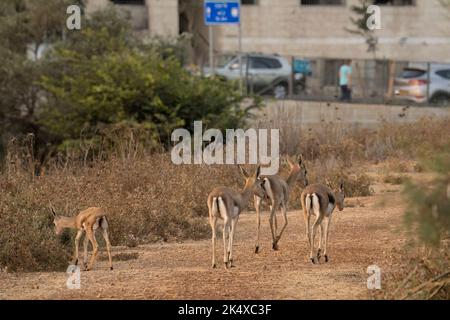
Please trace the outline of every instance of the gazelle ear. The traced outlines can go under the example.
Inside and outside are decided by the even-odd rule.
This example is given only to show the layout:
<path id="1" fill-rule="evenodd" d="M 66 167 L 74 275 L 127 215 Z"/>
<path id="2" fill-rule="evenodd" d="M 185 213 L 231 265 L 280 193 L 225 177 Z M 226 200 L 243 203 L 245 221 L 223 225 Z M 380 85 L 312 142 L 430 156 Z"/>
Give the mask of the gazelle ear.
<path id="1" fill-rule="evenodd" d="M 238 167 L 241 173 L 246 180 L 248 178 L 248 174 L 242 166 L 238 165 Z"/>
<path id="2" fill-rule="evenodd" d="M 343 193 L 344 189 L 344 184 L 342 180 L 340 183 L 340 191 L 342 191 Z"/>
<path id="3" fill-rule="evenodd" d="M 286 160 L 291 168 L 295 165 L 291 162 L 290 157 L 288 154 L 286 157 Z"/>
<path id="4" fill-rule="evenodd" d="M 54 217 L 56 217 L 57 216 L 55 211 L 53 207 L 54 206 L 50 206 L 50 210 Z"/>
<path id="5" fill-rule="evenodd" d="M 258 166 L 255 173 L 255 178 L 257 179 L 260 175 L 260 170 L 261 172 L 260 167 L 261 166 Z"/>
<path id="6" fill-rule="evenodd" d="M 302 154 L 300 154 L 298 160 L 299 165 L 302 166 L 303 161 L 303 157 Z"/>

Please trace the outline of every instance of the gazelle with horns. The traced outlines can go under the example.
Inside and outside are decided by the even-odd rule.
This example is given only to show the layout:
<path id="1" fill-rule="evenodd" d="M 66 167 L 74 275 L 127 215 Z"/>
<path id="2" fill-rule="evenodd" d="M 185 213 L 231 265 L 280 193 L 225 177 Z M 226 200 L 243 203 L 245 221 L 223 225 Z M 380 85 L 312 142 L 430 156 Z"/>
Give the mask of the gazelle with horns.
<path id="1" fill-rule="evenodd" d="M 327 250 L 329 230 L 332 214 L 336 206 L 337 206 L 340 212 L 344 209 L 344 203 L 345 195 L 343 182 L 341 182 L 339 188 L 336 192 L 332 190 L 328 181 L 327 180 L 327 185 L 319 184 L 313 184 L 306 187 L 301 194 L 301 200 L 306 228 L 306 233 L 310 248 L 310 260 L 314 265 L 316 256 L 319 264 L 323 248 L 323 255 L 324 253 L 325 262 L 329 262 Z M 314 251 L 315 234 L 320 226 L 319 247 L 316 255 Z M 310 221 L 313 215 L 315 217 L 311 228 Z"/>
<path id="2" fill-rule="evenodd" d="M 289 195 L 294 188 L 298 180 L 301 178 L 304 186 L 308 186 L 307 171 L 301 154 L 297 159 L 292 162 L 287 157 L 287 161 L 290 167 L 290 171 L 286 180 L 277 175 L 262 177 L 262 187 L 266 197 L 261 197 L 257 195 L 254 196 L 254 203 L 256 211 L 257 221 L 257 236 L 255 248 L 255 253 L 259 253 L 260 225 L 260 214 L 261 204 L 264 198 L 269 202 L 270 210 L 269 220 L 272 237 L 272 246 L 273 250 L 278 250 L 278 243 L 288 224 L 287 215 L 287 207 L 289 199 Z M 276 212 L 279 208 L 282 212 L 284 223 L 280 232 L 277 236 L 277 223 Z"/>
<path id="3" fill-rule="evenodd" d="M 96 230 L 100 229 L 105 240 L 109 261 L 110 270 L 113 270 L 111 252 L 111 246 L 108 233 L 108 223 L 106 213 L 102 208 L 96 207 L 91 207 L 81 212 L 77 215 L 73 217 L 58 216 L 52 206 L 51 210 L 55 220 L 53 222 L 55 226 L 57 235 L 61 234 L 65 228 L 78 229 L 75 240 L 75 251 L 73 264 L 77 266 L 79 259 L 79 242 L 84 233 L 86 233 L 84 241 L 84 270 L 87 271 L 92 269 L 94 263 L 98 253 L 98 244 L 95 237 Z M 93 250 L 90 262 L 87 265 L 87 253 L 88 241 L 91 242 Z"/>
<path id="4" fill-rule="evenodd" d="M 207 199 L 207 203 L 209 211 L 209 220 L 212 231 L 212 268 L 216 267 L 215 251 L 216 231 L 216 227 L 217 219 L 223 219 L 223 231 L 224 263 L 226 269 L 232 267 L 233 257 L 233 245 L 236 228 L 240 213 L 247 207 L 248 202 L 253 195 L 257 194 L 262 197 L 264 196 L 261 186 L 261 181 L 259 180 L 260 170 L 259 165 L 253 175 L 250 175 L 239 165 L 240 172 L 245 177 L 245 185 L 242 191 L 237 191 L 227 187 L 218 187 L 212 190 Z M 228 235 L 228 244 L 227 242 Z"/>

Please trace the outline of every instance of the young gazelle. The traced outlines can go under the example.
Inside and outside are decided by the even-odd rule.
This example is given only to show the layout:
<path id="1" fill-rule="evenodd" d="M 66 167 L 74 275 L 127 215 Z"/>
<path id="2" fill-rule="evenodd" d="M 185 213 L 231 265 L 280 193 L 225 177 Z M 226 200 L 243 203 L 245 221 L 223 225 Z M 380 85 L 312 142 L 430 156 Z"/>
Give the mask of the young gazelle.
<path id="1" fill-rule="evenodd" d="M 53 208 L 50 208 L 54 216 L 54 224 L 56 228 L 56 233 L 57 235 L 61 234 L 64 229 L 68 228 L 77 229 L 78 231 L 75 240 L 75 251 L 73 264 L 77 266 L 79 259 L 79 242 L 84 232 L 86 233 L 84 241 L 84 270 L 87 271 L 91 270 L 95 261 L 98 251 L 98 245 L 95 236 L 96 230 L 100 228 L 103 236 L 105 240 L 109 259 L 110 270 L 113 270 L 111 252 L 111 246 L 108 234 L 108 223 L 106 213 L 102 208 L 95 207 L 91 207 L 72 217 L 58 216 Z M 88 240 L 92 243 L 93 250 L 92 256 L 88 266 L 87 261 L 87 254 Z"/>
<path id="2" fill-rule="evenodd" d="M 313 264 L 315 263 L 314 246 L 315 235 L 319 226 L 320 226 L 320 234 L 318 251 L 316 255 L 318 264 L 320 260 L 322 248 L 326 263 L 328 260 L 327 248 L 328 242 L 329 230 L 332 214 L 336 206 L 337 206 L 340 212 L 344 209 L 344 200 L 345 196 L 343 183 L 341 183 L 337 192 L 335 192 L 328 186 L 321 184 L 315 184 L 307 186 L 303 191 L 301 195 L 301 200 L 306 228 L 306 233 L 310 248 L 310 259 Z M 310 222 L 312 214 L 315 216 L 311 230 Z"/>
<path id="3" fill-rule="evenodd" d="M 224 223 L 223 228 L 224 264 L 226 269 L 232 267 L 233 255 L 233 245 L 234 237 L 239 216 L 243 209 L 247 207 L 248 202 L 253 195 L 257 194 L 262 197 L 264 194 L 261 188 L 261 181 L 259 180 L 260 170 L 259 165 L 254 175 L 248 175 L 243 168 L 239 166 L 241 172 L 245 179 L 245 188 L 241 191 L 236 191 L 227 187 L 218 187 L 212 190 L 208 197 L 207 202 L 209 213 L 209 220 L 212 231 L 212 268 L 216 267 L 215 251 L 216 229 L 217 218 L 223 219 Z M 228 236 L 228 245 L 227 242 L 227 234 Z"/>
<path id="4" fill-rule="evenodd" d="M 269 220 L 272 237 L 272 246 L 273 250 L 278 250 L 278 243 L 288 223 L 287 218 L 287 207 L 289 199 L 289 195 L 294 188 L 297 181 L 301 178 L 304 186 L 308 186 L 307 171 L 301 155 L 293 164 L 287 157 L 288 163 L 290 167 L 290 172 L 288 178 L 285 180 L 277 175 L 262 177 L 262 185 L 265 195 L 265 199 L 269 202 L 270 208 L 270 215 Z M 255 248 L 255 253 L 258 253 L 259 249 L 260 227 L 260 209 L 263 198 L 256 195 L 254 197 L 254 203 L 256 211 L 257 223 L 257 236 Z M 280 208 L 284 220 L 284 224 L 279 234 L 277 236 L 277 224 L 276 211 Z"/>

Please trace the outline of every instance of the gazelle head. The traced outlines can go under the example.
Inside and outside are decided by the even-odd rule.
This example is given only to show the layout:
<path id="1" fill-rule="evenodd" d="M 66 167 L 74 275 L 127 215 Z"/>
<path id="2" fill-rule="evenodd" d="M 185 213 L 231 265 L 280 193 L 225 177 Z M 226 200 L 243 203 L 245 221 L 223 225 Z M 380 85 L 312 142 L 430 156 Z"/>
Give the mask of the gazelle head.
<path id="1" fill-rule="evenodd" d="M 300 154 L 298 158 L 293 161 L 291 161 L 287 156 L 287 161 L 290 167 L 290 175 L 294 175 L 299 178 L 300 178 L 304 186 L 307 186 L 309 183 L 307 176 L 307 170 L 302 155 Z"/>
<path id="2" fill-rule="evenodd" d="M 265 195 L 262 185 L 263 181 L 260 177 L 260 166 L 258 166 L 254 174 L 250 175 L 246 172 L 244 168 L 239 165 L 239 169 L 245 180 L 245 189 L 249 189 L 253 191 L 254 194 L 264 199 Z"/>
<path id="3" fill-rule="evenodd" d="M 339 187 L 339 188 L 336 193 L 335 191 L 336 200 L 336 204 L 338 208 L 339 211 L 342 211 L 344 208 L 344 203 L 345 195 L 344 188 L 344 184 L 341 180 Z"/>
<path id="4" fill-rule="evenodd" d="M 64 228 L 62 225 L 61 221 L 61 217 L 58 215 L 57 214 L 52 206 L 50 208 L 52 214 L 54 218 L 53 223 L 55 225 L 55 229 L 56 235 L 60 235 L 63 232 Z"/>

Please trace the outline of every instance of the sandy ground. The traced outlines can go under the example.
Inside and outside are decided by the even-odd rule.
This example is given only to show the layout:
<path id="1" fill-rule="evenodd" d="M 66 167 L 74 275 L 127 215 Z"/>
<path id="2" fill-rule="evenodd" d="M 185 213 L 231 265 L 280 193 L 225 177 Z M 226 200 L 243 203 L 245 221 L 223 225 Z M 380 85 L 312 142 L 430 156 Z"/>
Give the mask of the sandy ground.
<path id="1" fill-rule="evenodd" d="M 397 188 L 393 186 L 377 187 L 375 196 L 346 200 L 354 205 L 334 214 L 329 243 L 330 262 L 313 265 L 308 262 L 308 248 L 306 240 L 304 223 L 300 211 L 289 211 L 289 224 L 279 244 L 279 251 L 272 251 L 267 211 L 263 216 L 260 254 L 254 254 L 255 224 L 254 213 L 242 214 L 237 227 L 235 243 L 235 267 L 229 270 L 222 268 L 211 269 L 211 245 L 209 240 L 181 243 L 147 245 L 134 248 L 114 247 L 113 254 L 138 252 L 138 259 L 114 262 L 114 271 L 109 271 L 105 260 L 98 261 L 93 271 L 81 272 L 81 290 L 66 289 L 67 276 L 64 272 L 17 273 L 0 273 L 0 299 L 359 299 L 369 298 L 370 294 L 366 286 L 368 265 L 377 264 L 383 272 L 388 272 L 396 250 L 404 245 L 405 237 L 401 229 L 403 208 Z M 222 257 L 222 240 L 218 238 L 217 252 L 218 262 Z"/>

